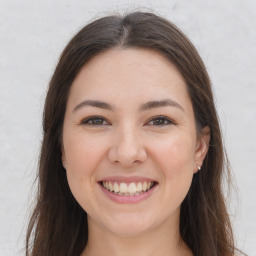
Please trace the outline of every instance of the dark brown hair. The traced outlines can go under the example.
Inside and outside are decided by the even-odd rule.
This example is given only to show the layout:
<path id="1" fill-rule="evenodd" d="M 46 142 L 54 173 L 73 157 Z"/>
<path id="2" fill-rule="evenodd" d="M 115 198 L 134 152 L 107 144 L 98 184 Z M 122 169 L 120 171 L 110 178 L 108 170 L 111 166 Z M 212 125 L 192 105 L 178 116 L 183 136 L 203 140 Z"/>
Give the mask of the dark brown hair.
<path id="1" fill-rule="evenodd" d="M 39 165 L 37 202 L 29 224 L 26 241 L 26 255 L 37 256 L 57 256 L 61 255 L 74 256 L 80 255 L 86 245 L 88 236 L 87 219 L 86 213 L 75 200 L 68 186 L 66 174 L 61 161 L 61 140 L 64 116 L 68 97 L 71 86 L 80 69 L 93 57 L 114 47 L 127 48 L 145 48 L 154 50 L 161 54 L 176 66 L 185 79 L 192 103 L 199 134 L 206 125 L 210 128 L 211 137 L 209 149 L 202 167 L 201 171 L 194 175 L 191 187 L 181 206 L 180 227 L 181 237 L 189 247 L 195 256 L 234 256 L 236 252 L 230 221 L 223 193 L 222 182 L 224 174 L 230 178 L 229 168 L 225 163 L 225 153 L 223 147 L 221 133 L 215 107 L 209 78 L 203 62 L 195 48 L 187 38 L 176 26 L 165 19 L 151 13 L 135 12 L 124 16 L 114 15 L 98 19 L 81 29 L 68 44 L 64 50 L 51 80 L 45 103 L 43 126 L 43 138 Z"/>

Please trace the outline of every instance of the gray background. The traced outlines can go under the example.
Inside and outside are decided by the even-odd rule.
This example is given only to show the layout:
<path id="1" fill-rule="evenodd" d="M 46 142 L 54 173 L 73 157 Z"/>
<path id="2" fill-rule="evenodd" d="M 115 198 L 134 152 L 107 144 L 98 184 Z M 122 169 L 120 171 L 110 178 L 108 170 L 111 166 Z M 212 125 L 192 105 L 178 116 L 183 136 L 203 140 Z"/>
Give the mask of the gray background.
<path id="1" fill-rule="evenodd" d="M 236 180 L 236 192 L 232 198 L 230 212 L 238 246 L 243 249 L 250 255 L 256 255 L 256 206 L 255 202 L 256 196 L 256 149 L 255 145 L 256 137 L 255 127 L 256 121 L 256 87 L 255 83 L 256 61 L 256 0 L 161 0 L 141 1 L 95 0 L 91 1 L 81 0 L 43 0 L 0 0 L 0 164 L 0 256 L 23 255 L 24 236 L 30 207 L 34 195 L 32 185 L 36 169 L 41 137 L 41 117 L 47 85 L 62 50 L 70 38 L 86 23 L 100 16 L 118 11 L 127 11 L 140 7 L 152 9 L 174 22 L 185 32 L 196 46 L 205 62 L 211 77 L 213 85 L 224 137 Z"/>

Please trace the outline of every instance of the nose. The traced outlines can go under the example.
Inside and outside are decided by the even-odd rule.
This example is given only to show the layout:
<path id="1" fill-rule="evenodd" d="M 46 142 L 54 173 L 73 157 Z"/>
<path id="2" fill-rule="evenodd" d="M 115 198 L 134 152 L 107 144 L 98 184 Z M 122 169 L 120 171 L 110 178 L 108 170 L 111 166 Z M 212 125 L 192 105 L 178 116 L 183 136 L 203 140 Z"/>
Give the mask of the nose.
<path id="1" fill-rule="evenodd" d="M 124 129 L 121 131 L 116 131 L 114 137 L 113 142 L 108 153 L 108 158 L 112 163 L 122 165 L 120 166 L 127 167 L 131 167 L 137 164 L 139 164 L 145 162 L 147 158 L 147 153 L 142 141 L 139 137 L 140 137 L 136 132 L 134 129 L 128 128 L 129 129 Z"/>

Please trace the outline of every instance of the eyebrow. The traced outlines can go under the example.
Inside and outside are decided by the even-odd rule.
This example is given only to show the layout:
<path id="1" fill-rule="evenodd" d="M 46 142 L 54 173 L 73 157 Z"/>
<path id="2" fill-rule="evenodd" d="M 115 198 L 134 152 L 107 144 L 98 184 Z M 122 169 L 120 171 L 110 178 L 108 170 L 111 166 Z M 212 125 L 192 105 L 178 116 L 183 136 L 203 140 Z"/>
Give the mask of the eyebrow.
<path id="1" fill-rule="evenodd" d="M 86 100 L 84 101 L 83 101 L 76 106 L 73 111 L 76 111 L 81 108 L 86 106 L 90 106 L 99 108 L 107 110 L 112 110 L 113 112 L 114 107 L 111 105 L 105 102 L 100 101 L 96 100 Z"/>
<path id="2" fill-rule="evenodd" d="M 165 100 L 154 101 L 150 101 L 141 105 L 139 109 L 141 111 L 149 110 L 155 108 L 164 107 L 169 106 L 178 108 L 182 110 L 183 111 L 184 111 L 183 107 L 175 101 L 170 99 L 163 99 Z"/>
<path id="3" fill-rule="evenodd" d="M 139 110 L 140 112 L 156 108 L 169 106 L 178 108 L 183 111 L 184 111 L 183 107 L 175 101 L 170 99 L 163 99 L 165 100 L 154 101 L 150 101 L 141 105 L 139 108 Z M 85 100 L 80 103 L 74 108 L 74 112 L 81 108 L 86 106 L 90 106 L 102 109 L 113 111 L 115 108 L 114 106 L 105 102 L 97 100 Z"/>

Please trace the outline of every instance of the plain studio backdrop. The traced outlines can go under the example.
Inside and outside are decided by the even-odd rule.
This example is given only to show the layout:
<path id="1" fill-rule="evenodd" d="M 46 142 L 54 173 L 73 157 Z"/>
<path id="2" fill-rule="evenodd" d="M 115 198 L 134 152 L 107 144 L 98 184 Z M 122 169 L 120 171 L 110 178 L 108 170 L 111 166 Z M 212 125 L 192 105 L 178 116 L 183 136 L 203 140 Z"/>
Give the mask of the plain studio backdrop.
<path id="1" fill-rule="evenodd" d="M 208 69 L 212 82 L 226 146 L 234 172 L 237 193 L 233 195 L 230 208 L 236 239 L 239 247 L 243 249 L 250 255 L 256 255 L 256 192 L 256 130 L 256 4 L 256 0 L 153 0 L 149 1 L 129 0 L 123 1 L 119 0 L 54 0 L 0 0 L 0 164 L 0 256 L 24 255 L 23 249 L 26 226 L 34 193 L 31 189 L 36 170 L 41 138 L 41 125 L 43 105 L 48 83 L 62 50 L 70 39 L 82 26 L 96 18 L 115 12 L 127 12 L 135 9 L 142 10 L 153 10 L 178 25 L 196 46 Z"/>

